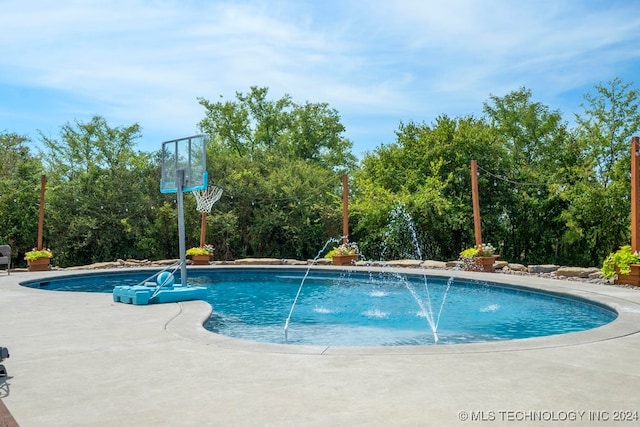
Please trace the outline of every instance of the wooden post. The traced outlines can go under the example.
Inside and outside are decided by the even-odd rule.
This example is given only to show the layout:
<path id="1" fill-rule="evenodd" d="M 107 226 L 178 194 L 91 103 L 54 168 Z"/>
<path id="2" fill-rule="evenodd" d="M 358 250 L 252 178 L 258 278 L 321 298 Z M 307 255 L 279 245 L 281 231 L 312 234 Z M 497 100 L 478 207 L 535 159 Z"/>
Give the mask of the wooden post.
<path id="1" fill-rule="evenodd" d="M 44 213 L 45 197 L 46 179 L 46 175 L 42 175 L 41 178 L 40 199 L 39 214 L 38 232 L 37 249 L 42 251 L 43 247 L 43 233 Z"/>
<path id="2" fill-rule="evenodd" d="M 204 247 L 206 243 L 205 241 L 206 233 L 206 226 L 207 222 L 206 220 L 207 216 L 207 212 L 202 212 L 201 215 L 201 226 L 200 243 L 200 247 Z"/>
<path id="3" fill-rule="evenodd" d="M 632 250 L 635 252 L 640 250 L 640 205 L 639 207 L 640 197 L 639 193 L 640 189 L 640 176 L 639 172 L 640 168 L 640 154 L 638 150 L 640 149 L 640 138 L 636 136 L 637 137 L 632 137 L 631 144 L 631 242 Z"/>
<path id="4" fill-rule="evenodd" d="M 474 225 L 475 241 L 476 245 L 482 245 L 481 226 L 481 222 L 479 204 L 479 198 L 477 176 L 477 160 L 471 160 L 471 174 L 472 194 L 472 198 L 474 221 Z"/>
<path id="5" fill-rule="evenodd" d="M 343 242 L 344 244 L 348 243 L 349 226 L 348 225 L 348 179 L 347 174 L 343 174 L 342 178 L 343 190 Z"/>

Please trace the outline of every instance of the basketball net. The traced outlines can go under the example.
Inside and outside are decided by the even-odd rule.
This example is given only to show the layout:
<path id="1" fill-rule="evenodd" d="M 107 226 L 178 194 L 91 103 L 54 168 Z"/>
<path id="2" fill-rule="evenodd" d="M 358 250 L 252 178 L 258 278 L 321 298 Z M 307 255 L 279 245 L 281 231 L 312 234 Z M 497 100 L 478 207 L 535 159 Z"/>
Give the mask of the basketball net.
<path id="1" fill-rule="evenodd" d="M 203 190 L 194 190 L 192 192 L 196 200 L 196 210 L 201 213 L 201 227 L 200 246 L 204 247 L 206 243 L 205 241 L 206 229 L 206 215 L 211 212 L 212 207 L 220 198 L 223 192 L 223 188 L 213 185 Z"/>
<path id="2" fill-rule="evenodd" d="M 195 190 L 192 192 L 196 200 L 196 211 L 203 213 L 210 213 L 212 207 L 220 198 L 224 190 L 220 187 L 213 185 L 204 190 Z"/>

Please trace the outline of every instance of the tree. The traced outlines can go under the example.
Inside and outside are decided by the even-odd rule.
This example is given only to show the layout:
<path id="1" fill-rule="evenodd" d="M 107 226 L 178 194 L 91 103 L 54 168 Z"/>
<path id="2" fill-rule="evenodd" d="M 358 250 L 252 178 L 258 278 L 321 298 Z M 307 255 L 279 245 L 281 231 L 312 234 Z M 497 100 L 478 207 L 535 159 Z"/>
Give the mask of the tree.
<path id="1" fill-rule="evenodd" d="M 600 84 L 595 86 L 595 94 L 588 93 L 583 96 L 587 103 L 582 105 L 584 113 L 575 115 L 577 124 L 576 133 L 576 138 L 591 162 L 593 168 L 594 176 L 605 189 L 612 181 L 618 180 L 626 175 L 629 169 L 624 162 L 628 163 L 629 149 L 629 140 L 640 127 L 640 103 L 637 90 L 633 88 L 632 83 L 625 83 L 618 77 L 609 82 L 607 86 Z"/>
<path id="2" fill-rule="evenodd" d="M 50 244 L 55 250 L 56 263 L 60 265 L 74 265 L 121 258 L 142 258 L 154 255 L 154 244 L 146 237 L 151 231 L 153 199 L 153 194 L 157 194 L 157 182 L 152 179 L 158 175 L 156 166 L 151 165 L 149 155 L 134 152 L 134 140 L 139 137 L 140 128 L 137 124 L 125 127 L 111 128 L 103 118 L 96 116 L 87 122 L 68 123 L 61 127 L 60 140 L 41 135 L 46 153 L 44 158 L 49 179 L 48 203 L 50 207 L 47 222 Z"/>
<path id="3" fill-rule="evenodd" d="M 363 166 L 356 174 L 354 210 L 357 221 L 356 229 L 361 247 L 367 256 L 375 258 L 383 255 L 387 259 L 404 252 L 401 247 L 407 245 L 396 239 L 389 239 L 389 232 L 396 229 L 398 208 L 404 210 L 414 222 L 422 256 L 434 259 L 454 259 L 466 243 L 473 240 L 473 222 L 469 165 L 472 158 L 493 169 L 490 165 L 499 163 L 503 157 L 500 146 L 496 143 L 490 127 L 484 121 L 471 117 L 453 119 L 446 116 L 439 116 L 432 126 L 413 123 L 401 124 L 397 132 L 397 142 L 381 147 L 363 159 Z M 494 196 L 492 186 L 483 185 L 481 201 L 486 211 L 485 221 L 495 222 L 491 214 Z"/>
<path id="4" fill-rule="evenodd" d="M 31 153 L 27 145 L 29 141 L 26 137 L 14 133 L 2 132 L 0 136 L 0 225 L 0 242 L 6 243 L 12 246 L 14 260 L 12 264 L 19 265 L 24 264 L 23 254 L 34 247 L 37 241 L 40 177 L 44 171 L 43 166 L 39 157 Z"/>
<path id="5" fill-rule="evenodd" d="M 589 93 L 585 94 L 584 112 L 576 115 L 575 143 L 584 157 L 583 167 L 578 171 L 578 178 L 573 186 L 568 186 L 561 193 L 562 197 L 569 202 L 562 213 L 562 218 L 568 226 L 564 238 L 573 248 L 574 253 L 582 254 L 581 264 L 599 265 L 609 253 L 628 243 L 630 238 L 630 139 L 640 128 L 640 106 L 637 89 L 616 77 L 606 85 L 596 85 L 595 94 Z"/>
<path id="6" fill-rule="evenodd" d="M 503 97 L 491 96 L 490 101 L 484 104 L 484 112 L 508 153 L 508 160 L 494 177 L 509 185 L 502 188 L 500 195 L 500 222 L 504 233 L 502 238 L 506 245 L 500 249 L 502 257 L 523 262 L 556 262 L 560 253 L 565 226 L 558 218 L 566 203 L 554 189 L 557 182 L 566 182 L 572 179 L 570 172 L 576 160 L 567 127 L 559 111 L 552 111 L 545 105 L 533 101 L 530 90 L 522 88 Z"/>
<path id="7" fill-rule="evenodd" d="M 306 103 L 299 106 L 287 95 L 277 100 L 268 100 L 268 88 L 252 87 L 248 94 L 236 93 L 236 100 L 212 102 L 202 98 L 198 100 L 205 109 L 205 116 L 198 126 L 211 137 L 208 150 L 210 180 L 224 188 L 224 194 L 208 218 L 210 241 L 218 249 L 216 255 L 225 258 L 256 256 L 307 258 L 313 256 L 329 237 L 340 235 L 340 174 L 355 167 L 355 158 L 349 151 L 352 143 L 343 137 L 344 128 L 336 111 L 323 104 Z"/>
<path id="8" fill-rule="evenodd" d="M 332 109 L 325 103 L 307 103 L 300 105 L 294 103 L 289 95 L 285 95 L 281 99 L 273 101 L 267 99 L 268 89 L 253 86 L 248 94 L 236 92 L 236 101 L 224 101 L 212 102 L 200 97 L 199 102 L 205 109 L 205 117 L 199 124 L 200 130 L 212 136 L 214 140 L 233 151 L 237 156 L 253 158 L 267 154 L 288 159 L 300 159 L 319 164 L 327 168 L 340 167 L 344 170 L 354 167 L 356 159 L 349 151 L 352 146 L 351 142 L 341 136 L 345 129 L 336 110 Z"/>

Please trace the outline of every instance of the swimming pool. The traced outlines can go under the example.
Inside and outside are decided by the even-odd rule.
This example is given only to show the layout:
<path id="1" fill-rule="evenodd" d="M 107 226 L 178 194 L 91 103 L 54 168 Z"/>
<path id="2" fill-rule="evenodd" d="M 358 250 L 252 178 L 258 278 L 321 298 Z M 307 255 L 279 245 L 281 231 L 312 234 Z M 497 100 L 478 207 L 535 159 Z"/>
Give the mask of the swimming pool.
<path id="1" fill-rule="evenodd" d="M 262 342 L 291 344 L 349 346 L 394 346 L 435 344 L 434 334 L 424 309 L 430 310 L 433 317 L 438 319 L 437 332 L 439 343 L 448 344 L 497 341 L 546 336 L 586 330 L 607 324 L 618 316 L 615 311 L 600 304 L 576 297 L 539 291 L 484 281 L 455 279 L 417 274 L 392 274 L 377 272 L 312 269 L 300 288 L 306 269 L 232 268 L 189 269 L 189 283 L 207 287 L 207 300 L 212 307 L 212 314 L 203 326 L 210 331 L 232 337 Z M 50 290 L 111 293 L 115 285 L 139 283 L 154 272 L 147 271 L 102 272 L 22 282 L 24 286 Z M 300 294 L 295 307 L 290 309 L 299 289 Z M 418 300 L 408 291 L 409 286 L 417 293 Z M 285 334 L 285 321 L 290 312 L 290 320 Z"/>

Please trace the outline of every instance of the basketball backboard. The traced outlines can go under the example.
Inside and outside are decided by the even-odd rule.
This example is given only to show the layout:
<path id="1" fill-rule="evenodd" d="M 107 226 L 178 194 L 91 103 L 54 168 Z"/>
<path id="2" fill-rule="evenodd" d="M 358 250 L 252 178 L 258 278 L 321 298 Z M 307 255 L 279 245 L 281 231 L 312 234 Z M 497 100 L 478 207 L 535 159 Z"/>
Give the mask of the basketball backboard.
<path id="1" fill-rule="evenodd" d="M 184 171 L 184 179 L 182 187 L 182 192 L 197 190 L 203 190 L 207 188 L 208 181 L 208 177 L 206 169 L 206 149 L 207 135 L 197 135 L 169 141 L 162 142 L 162 172 L 160 186 L 161 193 L 173 193 L 177 192 L 177 173 L 180 169 Z"/>

